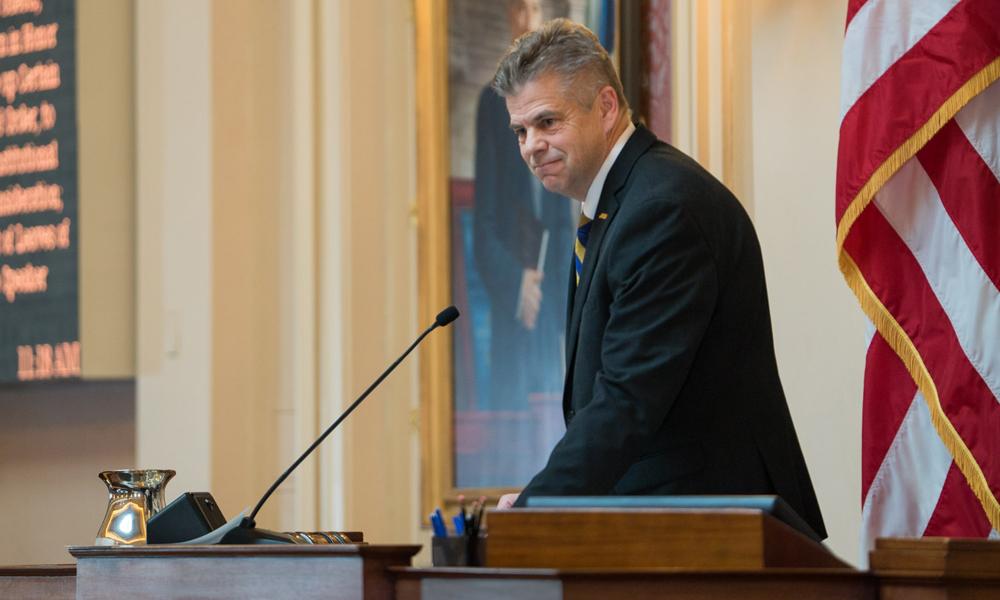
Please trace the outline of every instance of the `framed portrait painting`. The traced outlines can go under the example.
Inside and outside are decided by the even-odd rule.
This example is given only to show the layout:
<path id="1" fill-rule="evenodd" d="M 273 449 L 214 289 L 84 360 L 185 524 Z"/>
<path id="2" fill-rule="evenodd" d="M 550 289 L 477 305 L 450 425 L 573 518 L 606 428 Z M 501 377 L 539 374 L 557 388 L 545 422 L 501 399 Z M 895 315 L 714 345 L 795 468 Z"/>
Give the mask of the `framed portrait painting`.
<path id="1" fill-rule="evenodd" d="M 637 94 L 649 89 L 643 43 L 626 45 L 618 40 L 642 37 L 642 12 L 622 11 L 616 2 L 604 0 L 429 0 L 416 2 L 418 149 L 418 232 L 421 316 L 430 317 L 441 307 L 454 303 L 462 314 L 449 333 L 421 351 L 423 513 L 455 502 L 458 495 L 493 498 L 521 488 L 540 469 L 565 430 L 562 408 L 567 287 L 571 272 L 573 244 L 580 204 L 545 190 L 521 159 L 516 138 L 511 130 L 505 101 L 489 87 L 499 59 L 515 38 L 551 18 L 565 17 L 588 25 L 613 52 L 620 46 L 631 61 Z M 669 8 L 668 3 L 645 0 L 642 4 Z"/>

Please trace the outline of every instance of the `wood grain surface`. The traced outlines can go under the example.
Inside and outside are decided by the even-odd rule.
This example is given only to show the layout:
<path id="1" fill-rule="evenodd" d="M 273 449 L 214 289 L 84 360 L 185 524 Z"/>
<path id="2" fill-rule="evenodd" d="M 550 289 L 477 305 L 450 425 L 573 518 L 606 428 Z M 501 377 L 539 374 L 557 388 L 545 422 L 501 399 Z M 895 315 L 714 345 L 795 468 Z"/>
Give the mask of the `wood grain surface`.
<path id="1" fill-rule="evenodd" d="M 492 567 L 608 568 L 648 568 L 665 567 L 739 569 L 786 567 L 807 567 L 850 568 L 823 547 L 758 510 L 638 509 L 525 509 L 491 512 L 485 565 Z"/>
<path id="2" fill-rule="evenodd" d="M 76 589 L 75 582 L 76 566 L 71 564 L 59 565 L 28 565 L 0 566 L 0 599 L 34 600 L 71 600 L 75 598 Z"/>

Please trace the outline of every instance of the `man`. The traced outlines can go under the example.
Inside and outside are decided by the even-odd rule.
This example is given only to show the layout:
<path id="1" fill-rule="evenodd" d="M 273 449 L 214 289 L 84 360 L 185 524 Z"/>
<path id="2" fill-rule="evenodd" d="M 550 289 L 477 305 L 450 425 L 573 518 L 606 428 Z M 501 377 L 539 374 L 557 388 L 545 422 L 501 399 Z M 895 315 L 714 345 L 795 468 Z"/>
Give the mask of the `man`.
<path id="1" fill-rule="evenodd" d="M 487 86 L 480 95 L 476 123 L 475 188 L 473 234 L 476 267 L 490 301 L 490 356 L 491 374 L 488 398 L 479 399 L 481 407 L 497 410 L 527 410 L 529 394 L 542 393 L 557 396 L 562 388 L 561 348 L 564 331 L 566 301 L 562 276 L 565 255 L 558 251 L 571 242 L 574 228 L 567 200 L 545 190 L 520 159 L 517 142 L 509 131 L 509 115 L 503 99 Z M 539 0 L 507 0 L 507 13 L 512 40 L 540 26 L 543 19 Z M 521 443 L 533 438 L 532 430 L 525 430 Z M 537 461 L 521 471 L 530 472 L 538 468 Z M 555 276 L 545 277 L 551 271 Z"/>
<path id="2" fill-rule="evenodd" d="M 583 215 L 570 286 L 563 410 L 568 429 L 543 468 L 519 495 L 502 497 L 500 506 L 521 506 L 532 495 L 725 494 L 779 494 L 824 538 L 825 528 L 778 378 L 760 250 L 750 219 L 732 194 L 694 161 L 632 122 L 621 84 L 606 52 L 589 29 L 558 19 L 519 39 L 500 62 L 492 86 L 505 98 L 522 157 L 547 189 L 582 202 Z"/>

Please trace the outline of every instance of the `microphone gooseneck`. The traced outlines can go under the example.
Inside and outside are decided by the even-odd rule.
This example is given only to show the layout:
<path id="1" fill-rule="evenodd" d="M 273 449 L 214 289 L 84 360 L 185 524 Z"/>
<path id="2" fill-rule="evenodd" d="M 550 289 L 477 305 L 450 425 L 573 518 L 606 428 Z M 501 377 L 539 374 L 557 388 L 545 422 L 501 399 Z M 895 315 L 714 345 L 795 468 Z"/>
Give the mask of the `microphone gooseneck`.
<path id="1" fill-rule="evenodd" d="M 434 323 L 424 330 L 408 348 L 326 429 L 266 491 L 246 520 L 249 527 L 254 527 L 255 516 L 273 493 L 291 474 L 337 427 L 410 353 L 422 340 L 436 328 L 446 326 L 459 317 L 460 313 L 455 306 L 449 306 L 437 315 Z"/>

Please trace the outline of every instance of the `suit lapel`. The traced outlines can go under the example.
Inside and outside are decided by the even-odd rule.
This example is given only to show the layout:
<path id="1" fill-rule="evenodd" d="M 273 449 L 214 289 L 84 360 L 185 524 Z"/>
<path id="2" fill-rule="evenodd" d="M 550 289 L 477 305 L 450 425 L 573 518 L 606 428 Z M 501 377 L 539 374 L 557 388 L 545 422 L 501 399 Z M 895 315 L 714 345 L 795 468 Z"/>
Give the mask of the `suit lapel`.
<path id="1" fill-rule="evenodd" d="M 656 140 L 655 135 L 641 125 L 636 125 L 636 129 L 615 161 L 606 179 L 589 236 L 582 273 L 578 285 L 574 285 L 576 277 L 571 277 L 571 288 L 569 299 L 571 306 L 567 327 L 566 348 L 567 380 L 564 387 L 564 404 L 569 401 L 568 391 L 571 384 L 571 376 L 577 347 L 582 309 L 586 299 L 600 253 L 605 232 L 609 228 L 620 205 L 626 199 L 618 194 L 624 186 L 636 162 Z"/>
<path id="2" fill-rule="evenodd" d="M 565 347 L 566 347 L 568 358 L 569 340 L 568 335 L 572 319 L 576 289 L 575 264 L 572 250 L 570 254 L 570 259 L 568 263 L 569 269 L 569 273 L 566 312 L 565 330 L 567 334 Z"/>

